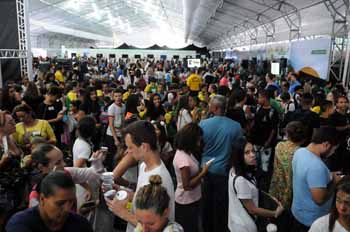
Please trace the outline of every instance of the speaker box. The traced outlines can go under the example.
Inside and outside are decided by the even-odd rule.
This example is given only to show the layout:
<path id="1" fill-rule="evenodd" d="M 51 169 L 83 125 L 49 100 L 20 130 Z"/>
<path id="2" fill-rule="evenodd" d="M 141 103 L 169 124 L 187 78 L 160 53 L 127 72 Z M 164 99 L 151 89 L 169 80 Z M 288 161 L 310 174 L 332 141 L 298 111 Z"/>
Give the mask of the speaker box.
<path id="1" fill-rule="evenodd" d="M 0 26 L 1 30 L 0 37 L 0 49 L 19 49 L 18 36 L 18 28 L 17 17 L 16 0 L 0 0 Z M 1 61 L 1 68 L 3 80 L 4 84 L 9 80 L 15 81 L 21 79 L 20 67 L 20 63 L 19 59 L 5 59 Z"/>

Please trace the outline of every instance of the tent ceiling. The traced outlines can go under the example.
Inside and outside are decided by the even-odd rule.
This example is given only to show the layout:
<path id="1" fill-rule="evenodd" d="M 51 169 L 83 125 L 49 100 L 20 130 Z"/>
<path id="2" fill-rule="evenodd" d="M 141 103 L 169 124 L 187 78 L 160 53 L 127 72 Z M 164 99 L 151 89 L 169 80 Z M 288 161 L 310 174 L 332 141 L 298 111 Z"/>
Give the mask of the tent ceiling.
<path id="1" fill-rule="evenodd" d="M 309 35 L 330 34 L 332 22 L 330 15 L 322 0 L 290 0 L 286 1 L 278 0 L 90 0 L 89 0 L 29 0 L 31 25 L 31 31 L 38 34 L 56 31 L 53 26 L 58 26 L 57 33 L 69 34 L 72 30 L 77 32 L 77 36 L 82 35 L 86 38 L 94 39 L 94 34 L 100 40 L 117 42 L 119 46 L 123 42 L 137 46 L 146 47 L 157 42 L 161 46 L 179 47 L 183 46 L 185 37 L 199 45 L 209 45 L 213 47 L 223 44 L 223 41 L 232 40 L 237 41 L 236 44 L 248 42 L 241 38 L 242 34 L 248 37 L 256 36 L 258 41 L 264 41 L 267 34 L 273 33 L 275 40 L 288 39 L 289 32 L 288 21 L 297 29 L 300 24 L 301 36 Z M 189 19 L 186 10 L 190 2 L 200 3 L 187 12 L 193 17 Z M 46 23 L 52 27 L 45 27 Z M 286 21 L 285 16 L 289 15 Z"/>

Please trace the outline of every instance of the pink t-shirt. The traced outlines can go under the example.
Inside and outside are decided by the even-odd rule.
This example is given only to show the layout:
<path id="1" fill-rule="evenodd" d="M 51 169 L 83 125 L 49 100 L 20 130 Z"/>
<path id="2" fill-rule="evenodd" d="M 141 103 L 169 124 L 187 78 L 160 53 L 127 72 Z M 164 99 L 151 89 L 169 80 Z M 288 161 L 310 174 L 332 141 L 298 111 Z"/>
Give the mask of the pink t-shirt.
<path id="1" fill-rule="evenodd" d="M 180 204 L 189 204 L 197 201 L 200 200 L 201 196 L 201 186 L 199 185 L 197 186 L 193 189 L 189 191 L 185 191 L 183 187 L 182 180 L 182 178 L 180 169 L 184 167 L 188 167 L 190 170 L 190 174 L 191 178 L 199 173 L 199 163 L 193 156 L 188 154 L 181 150 L 177 150 L 173 161 L 173 165 L 174 167 L 177 180 L 177 187 L 175 193 L 175 202 L 179 203 Z"/>
<path id="2" fill-rule="evenodd" d="M 221 79 L 219 83 L 219 86 L 228 86 L 228 79 L 226 77 L 224 77 L 222 78 Z"/>

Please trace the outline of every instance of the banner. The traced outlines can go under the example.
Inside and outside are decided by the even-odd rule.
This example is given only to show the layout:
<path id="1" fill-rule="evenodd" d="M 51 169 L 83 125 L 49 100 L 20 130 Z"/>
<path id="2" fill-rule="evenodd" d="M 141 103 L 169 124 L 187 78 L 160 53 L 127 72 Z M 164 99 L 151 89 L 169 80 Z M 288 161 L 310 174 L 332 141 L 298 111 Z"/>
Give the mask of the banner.
<path id="1" fill-rule="evenodd" d="M 292 42 L 291 46 L 290 57 L 290 62 L 292 66 L 296 72 L 300 72 L 300 71 L 316 78 L 321 78 L 319 79 L 327 80 L 329 72 L 329 62 L 330 56 L 331 38 L 319 38 L 312 40 L 305 40 Z"/>

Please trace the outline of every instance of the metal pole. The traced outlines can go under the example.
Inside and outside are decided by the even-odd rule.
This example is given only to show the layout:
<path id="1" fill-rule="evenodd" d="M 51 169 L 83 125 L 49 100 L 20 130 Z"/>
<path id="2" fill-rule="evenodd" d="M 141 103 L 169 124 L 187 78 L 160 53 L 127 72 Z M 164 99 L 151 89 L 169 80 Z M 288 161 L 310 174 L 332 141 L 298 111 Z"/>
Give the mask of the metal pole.
<path id="1" fill-rule="evenodd" d="M 1 70 L 2 66 L 1 68 L 2 64 L 2 62 L 0 59 L 0 88 L 3 88 L 3 83 L 2 72 L 2 68 Z"/>
<path id="2" fill-rule="evenodd" d="M 24 11 L 25 29 L 26 39 L 27 57 L 27 63 L 28 77 L 31 82 L 33 80 L 32 59 L 31 43 L 30 32 L 29 13 L 28 1 L 25 0 L 24 3 Z"/>

